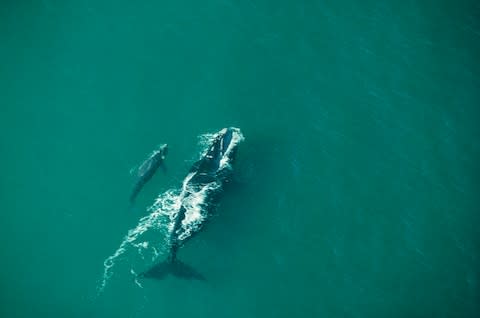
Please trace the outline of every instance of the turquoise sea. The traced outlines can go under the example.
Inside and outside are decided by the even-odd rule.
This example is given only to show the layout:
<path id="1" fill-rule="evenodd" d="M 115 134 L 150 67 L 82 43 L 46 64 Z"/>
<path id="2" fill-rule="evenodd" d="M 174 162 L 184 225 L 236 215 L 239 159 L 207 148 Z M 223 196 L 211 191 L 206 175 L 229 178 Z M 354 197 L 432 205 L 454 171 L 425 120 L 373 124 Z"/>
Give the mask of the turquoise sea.
<path id="1" fill-rule="evenodd" d="M 478 1 L 218 1 L 3 0 L 0 5 L 0 317 L 478 317 L 480 310 L 480 62 L 480 5 Z M 170 276 L 162 280 L 145 279 L 137 286 L 131 272 L 148 265 L 134 250 L 117 258 L 104 289 L 100 292 L 105 260 L 116 252 L 129 230 L 135 228 L 159 194 L 179 186 L 201 150 L 199 136 L 231 126 L 239 127 L 246 138 L 238 149 L 234 180 L 202 232 L 191 239 L 179 252 L 180 258 L 203 274 L 206 281 L 186 280 Z M 166 173 L 159 171 L 141 192 L 133 209 L 127 200 L 134 180 L 129 173 L 160 143 L 169 143 Z M 151 232 L 152 243 L 161 240 Z"/>

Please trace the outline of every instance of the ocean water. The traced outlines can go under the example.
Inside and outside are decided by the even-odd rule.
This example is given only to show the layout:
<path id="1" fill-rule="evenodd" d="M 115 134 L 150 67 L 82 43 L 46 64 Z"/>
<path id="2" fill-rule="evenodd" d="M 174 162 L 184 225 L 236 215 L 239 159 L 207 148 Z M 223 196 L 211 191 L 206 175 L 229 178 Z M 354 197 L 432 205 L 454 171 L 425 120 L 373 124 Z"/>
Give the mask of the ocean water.
<path id="1" fill-rule="evenodd" d="M 480 135 L 480 7 L 477 1 L 344 1 L 90 1 L 3 1 L 0 6 L 0 243 L 0 317 L 477 317 L 480 310 L 480 183 L 479 179 Z M 179 258 L 203 274 L 205 281 L 172 278 L 135 282 L 130 270 L 148 266 L 135 250 L 117 258 L 105 287 L 100 292 L 105 260 L 117 250 L 130 229 L 134 229 L 158 196 L 178 187 L 202 149 L 199 137 L 229 126 L 240 127 L 245 137 L 238 150 L 234 180 L 205 228 L 179 251 Z M 129 172 L 160 143 L 169 143 L 166 173 L 159 171 L 141 192 L 133 209 L 127 201 L 134 181 Z M 151 232 L 151 241 L 160 240 Z"/>

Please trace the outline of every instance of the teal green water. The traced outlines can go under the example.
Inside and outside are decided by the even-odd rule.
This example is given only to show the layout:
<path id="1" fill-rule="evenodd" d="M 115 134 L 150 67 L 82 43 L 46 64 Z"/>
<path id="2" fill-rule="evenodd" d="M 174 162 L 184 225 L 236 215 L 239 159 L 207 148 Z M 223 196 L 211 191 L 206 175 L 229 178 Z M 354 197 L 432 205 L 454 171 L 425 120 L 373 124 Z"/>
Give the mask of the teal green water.
<path id="1" fill-rule="evenodd" d="M 0 165 L 0 226 L 0 317 L 477 317 L 480 310 L 479 118 L 480 112 L 480 7 L 476 1 L 388 1 L 339 2 L 335 1 L 40 1 L 3 1 L 0 10 Z M 179 185 L 198 153 L 197 136 L 228 126 L 239 126 L 246 137 L 237 154 L 236 185 L 225 195 L 217 212 L 203 232 L 191 240 L 180 252 L 182 259 L 206 276 L 207 282 L 169 279 L 143 281 L 143 290 L 132 282 L 128 257 L 121 259 L 103 293 L 96 297 L 96 289 L 103 274 L 103 261 L 117 249 L 127 231 L 134 227 L 158 193 Z M 164 142 L 170 144 L 167 175 L 157 174 L 140 195 L 135 211 L 128 211 L 128 196 L 133 181 L 128 172 L 157 145 Z"/>

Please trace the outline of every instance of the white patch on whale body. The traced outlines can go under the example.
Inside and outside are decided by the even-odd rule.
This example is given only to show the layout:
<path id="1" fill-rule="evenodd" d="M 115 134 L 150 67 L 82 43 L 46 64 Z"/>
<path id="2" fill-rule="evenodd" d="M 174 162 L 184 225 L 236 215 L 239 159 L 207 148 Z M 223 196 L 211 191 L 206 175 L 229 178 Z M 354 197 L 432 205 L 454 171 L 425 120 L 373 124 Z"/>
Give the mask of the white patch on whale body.
<path id="1" fill-rule="evenodd" d="M 208 216 L 208 209 L 205 208 L 207 203 L 205 201 L 209 194 L 209 192 L 214 191 L 220 187 L 220 183 L 216 182 L 211 182 L 198 189 L 189 189 L 188 195 L 184 197 L 183 202 L 183 207 L 186 209 L 184 218 L 182 221 L 182 230 L 180 234 L 179 232 L 178 239 L 181 241 L 185 240 L 198 230 L 202 224 Z"/>

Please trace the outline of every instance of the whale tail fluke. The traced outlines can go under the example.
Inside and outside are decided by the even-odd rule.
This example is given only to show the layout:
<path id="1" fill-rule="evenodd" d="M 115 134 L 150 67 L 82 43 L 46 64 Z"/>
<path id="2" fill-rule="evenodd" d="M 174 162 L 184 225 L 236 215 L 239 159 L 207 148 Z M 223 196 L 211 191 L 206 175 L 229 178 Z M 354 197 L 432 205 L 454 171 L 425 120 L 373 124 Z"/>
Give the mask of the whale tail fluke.
<path id="1" fill-rule="evenodd" d="M 158 263 L 146 271 L 141 273 L 136 276 L 139 278 L 149 278 L 161 280 L 167 276 L 172 275 L 178 278 L 189 280 L 195 280 L 206 281 L 205 277 L 191 266 L 177 259 L 170 259 Z"/>

